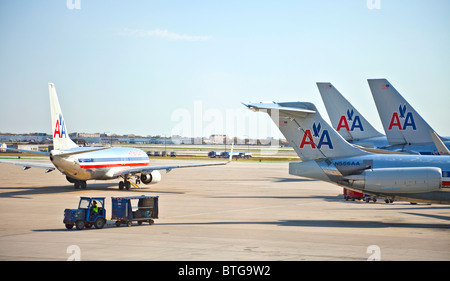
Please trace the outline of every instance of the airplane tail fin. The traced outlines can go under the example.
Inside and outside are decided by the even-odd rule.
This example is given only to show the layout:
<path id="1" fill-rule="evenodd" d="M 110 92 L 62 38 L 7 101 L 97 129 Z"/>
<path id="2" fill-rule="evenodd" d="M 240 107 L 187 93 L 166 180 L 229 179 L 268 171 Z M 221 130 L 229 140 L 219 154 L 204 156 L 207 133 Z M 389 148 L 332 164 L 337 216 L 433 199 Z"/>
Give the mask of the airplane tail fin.
<path id="1" fill-rule="evenodd" d="M 250 109 L 256 111 L 263 111 L 269 114 L 269 115 L 292 146 L 300 158 L 304 161 L 309 160 L 330 158 L 347 157 L 368 154 L 368 152 L 363 151 L 351 145 L 340 135 L 321 117 L 314 104 L 305 102 L 288 102 L 284 103 L 264 103 L 244 104 Z"/>
<path id="2" fill-rule="evenodd" d="M 66 126 L 60 106 L 56 92 L 55 87 L 53 83 L 49 83 L 49 89 L 50 105 L 52 128 L 54 150 L 63 150 L 78 147 L 70 138 Z"/>
<path id="3" fill-rule="evenodd" d="M 382 122 L 388 141 L 391 145 L 406 144 L 420 144 L 434 142 L 429 132 L 433 130 L 428 124 L 414 109 L 400 94 L 386 79 L 367 79 Z"/>
<path id="4" fill-rule="evenodd" d="M 357 110 L 330 82 L 322 83 L 318 82 L 317 85 L 323 101 L 327 110 L 331 122 L 334 129 L 348 141 L 359 140 L 363 140 L 369 138 L 384 136 L 374 128 Z"/>

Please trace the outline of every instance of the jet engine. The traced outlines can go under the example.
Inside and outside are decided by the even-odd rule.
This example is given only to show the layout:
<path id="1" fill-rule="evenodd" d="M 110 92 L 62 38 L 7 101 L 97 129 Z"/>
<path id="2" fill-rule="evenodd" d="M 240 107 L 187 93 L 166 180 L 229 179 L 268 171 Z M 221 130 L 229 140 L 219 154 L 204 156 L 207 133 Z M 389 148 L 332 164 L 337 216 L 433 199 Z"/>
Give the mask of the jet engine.
<path id="1" fill-rule="evenodd" d="M 364 171 L 361 175 L 352 175 L 345 177 L 349 182 L 350 186 L 364 191 L 388 194 L 407 193 L 418 193 L 435 191 L 440 189 L 442 184 L 442 172 L 440 168 L 432 167 L 408 167 L 404 168 L 383 168 Z"/>
<path id="2" fill-rule="evenodd" d="M 140 180 L 145 184 L 153 184 L 157 183 L 161 181 L 161 174 L 159 171 L 155 170 L 150 173 L 146 174 L 145 173 L 141 173 Z"/>

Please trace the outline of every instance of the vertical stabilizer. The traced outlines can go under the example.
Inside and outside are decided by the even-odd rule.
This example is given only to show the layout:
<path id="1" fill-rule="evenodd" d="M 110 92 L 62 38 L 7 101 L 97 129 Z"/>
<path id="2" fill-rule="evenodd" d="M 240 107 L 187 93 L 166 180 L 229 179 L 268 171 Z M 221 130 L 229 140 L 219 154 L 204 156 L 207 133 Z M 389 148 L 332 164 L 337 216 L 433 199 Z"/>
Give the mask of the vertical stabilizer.
<path id="1" fill-rule="evenodd" d="M 434 131 L 428 124 L 415 110 L 400 94 L 386 79 L 367 79 L 382 122 L 389 144 L 393 145 L 408 144 L 416 145 L 417 144 L 432 143 L 433 140 L 429 132 Z"/>
<path id="2" fill-rule="evenodd" d="M 78 147 L 70 138 L 66 126 L 61 109 L 59 103 L 54 84 L 49 82 L 49 90 L 50 106 L 51 116 L 53 144 L 55 150 L 63 150 Z"/>
<path id="3" fill-rule="evenodd" d="M 317 85 L 331 121 L 333 128 L 347 140 L 350 141 L 361 140 L 384 136 L 374 128 L 353 106 L 330 82 L 320 83 L 318 82 Z"/>
<path id="4" fill-rule="evenodd" d="M 304 161 L 308 160 L 347 157 L 369 154 L 355 147 L 350 144 L 340 135 L 321 117 L 313 103 L 299 102 L 287 102 L 285 103 L 262 103 L 246 104 L 247 107 L 256 111 L 263 111 L 267 112 L 299 156 Z"/>

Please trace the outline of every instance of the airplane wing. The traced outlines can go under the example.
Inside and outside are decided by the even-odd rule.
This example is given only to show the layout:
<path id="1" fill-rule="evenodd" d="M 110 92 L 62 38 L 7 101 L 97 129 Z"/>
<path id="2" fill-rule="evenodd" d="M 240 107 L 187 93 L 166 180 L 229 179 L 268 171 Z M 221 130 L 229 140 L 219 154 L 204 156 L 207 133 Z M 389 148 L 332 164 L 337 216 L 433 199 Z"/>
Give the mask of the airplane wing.
<path id="1" fill-rule="evenodd" d="M 203 167 L 208 166 L 212 166 L 225 165 L 232 161 L 233 151 L 233 144 L 230 153 L 229 159 L 227 162 L 211 163 L 202 163 L 184 164 L 170 165 L 148 166 L 140 166 L 126 169 L 118 171 L 112 175 L 116 177 L 129 174 L 144 173 L 149 173 L 155 170 L 166 170 L 167 173 L 173 169 L 182 168 Z"/>
<path id="2" fill-rule="evenodd" d="M 9 150 L 12 151 L 21 152 L 25 152 L 33 154 L 41 155 L 50 156 L 50 153 L 46 152 L 36 151 L 30 150 L 18 149 L 6 147 L 6 146 L 7 145 L 3 144 L 0 149 L 0 151 L 5 152 Z"/>
<path id="3" fill-rule="evenodd" d="M 229 160 L 228 162 L 213 163 L 209 163 L 187 164 L 170 165 L 150 166 L 142 166 L 130 168 L 115 172 L 114 175 L 116 177 L 128 174 L 143 173 L 149 173 L 155 170 L 165 170 L 168 172 L 172 170 L 173 169 L 180 168 L 184 168 L 201 167 L 208 166 L 225 165 L 229 163 Z"/>
<path id="4" fill-rule="evenodd" d="M 56 169 L 56 168 L 52 163 L 44 162 L 28 162 L 24 161 L 4 160 L 0 160 L 0 163 L 4 163 L 13 164 L 18 166 L 22 166 L 24 170 L 26 170 L 30 168 L 39 168 L 46 169 L 46 172 L 50 172 Z"/>

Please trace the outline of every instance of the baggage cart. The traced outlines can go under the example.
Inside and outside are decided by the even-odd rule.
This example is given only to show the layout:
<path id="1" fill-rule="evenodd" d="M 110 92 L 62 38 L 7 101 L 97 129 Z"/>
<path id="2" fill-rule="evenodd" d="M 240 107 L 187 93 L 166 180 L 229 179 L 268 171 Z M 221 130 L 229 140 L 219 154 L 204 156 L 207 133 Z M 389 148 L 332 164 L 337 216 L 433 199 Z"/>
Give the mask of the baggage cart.
<path id="1" fill-rule="evenodd" d="M 131 226 L 133 221 L 135 221 L 140 225 L 144 222 L 148 222 L 150 226 L 154 223 L 154 219 L 158 219 L 158 202 L 159 196 L 147 196 L 141 195 L 143 196 L 119 197 L 111 197 L 112 203 L 112 214 L 111 219 L 116 221 L 116 226 L 120 226 L 122 224 L 126 224 L 127 226 Z"/>

